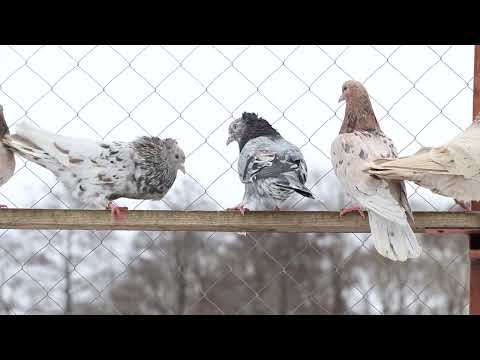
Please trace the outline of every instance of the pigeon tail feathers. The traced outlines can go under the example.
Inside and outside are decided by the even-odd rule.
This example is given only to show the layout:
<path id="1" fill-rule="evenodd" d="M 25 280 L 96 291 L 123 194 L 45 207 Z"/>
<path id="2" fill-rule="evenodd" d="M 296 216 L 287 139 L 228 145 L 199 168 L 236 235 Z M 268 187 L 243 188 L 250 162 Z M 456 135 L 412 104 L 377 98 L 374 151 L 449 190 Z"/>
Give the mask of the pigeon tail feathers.
<path id="1" fill-rule="evenodd" d="M 379 253 L 393 261 L 399 261 L 403 262 L 410 258 L 418 258 L 421 254 L 422 250 L 409 224 L 400 224 L 388 220 L 372 211 L 369 211 L 369 220 L 372 234 L 374 235 L 374 246 Z"/>

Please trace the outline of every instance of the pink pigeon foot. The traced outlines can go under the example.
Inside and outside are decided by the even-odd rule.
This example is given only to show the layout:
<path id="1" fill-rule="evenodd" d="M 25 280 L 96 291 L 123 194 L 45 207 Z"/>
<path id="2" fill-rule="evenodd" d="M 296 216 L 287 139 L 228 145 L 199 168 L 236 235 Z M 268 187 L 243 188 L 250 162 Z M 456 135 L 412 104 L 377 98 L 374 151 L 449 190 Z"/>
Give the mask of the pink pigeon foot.
<path id="1" fill-rule="evenodd" d="M 281 211 L 279 207 L 278 206 L 274 206 L 276 207 L 272 210 L 275 212 Z"/>
<path id="2" fill-rule="evenodd" d="M 109 202 L 107 206 L 107 209 L 110 209 L 111 211 L 112 218 L 116 220 L 123 220 L 127 218 L 127 214 L 128 208 L 126 207 L 120 207 L 114 203 L 113 202 Z"/>
<path id="3" fill-rule="evenodd" d="M 240 204 L 232 208 L 229 208 L 226 210 L 231 211 L 237 211 L 241 213 L 243 217 L 245 214 L 245 212 L 251 211 L 247 208 L 246 208 L 244 204 Z"/>
<path id="4" fill-rule="evenodd" d="M 6 205 L 0 204 L 0 208 L 5 208 L 5 209 L 9 207 Z"/>
<path id="5" fill-rule="evenodd" d="M 363 210 L 359 207 L 352 207 L 350 208 L 343 208 L 340 212 L 339 216 L 342 217 L 346 214 L 352 212 L 357 212 L 364 220 L 365 218 L 365 216 Z"/>

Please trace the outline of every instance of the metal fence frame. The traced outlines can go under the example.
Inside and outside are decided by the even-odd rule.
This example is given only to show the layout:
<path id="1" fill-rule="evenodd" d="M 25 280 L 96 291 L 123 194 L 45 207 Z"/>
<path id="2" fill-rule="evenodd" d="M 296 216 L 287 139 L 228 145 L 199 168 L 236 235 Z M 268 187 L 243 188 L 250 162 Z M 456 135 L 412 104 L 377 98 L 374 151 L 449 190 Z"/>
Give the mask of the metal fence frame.
<path id="1" fill-rule="evenodd" d="M 471 315 L 480 315 L 480 235 L 471 235 L 470 239 L 470 303 L 469 310 Z M 474 72 L 473 106 L 474 119 L 476 114 L 480 113 L 480 45 L 475 45 Z M 472 210 L 480 211 L 480 203 L 474 201 L 472 205 Z"/>

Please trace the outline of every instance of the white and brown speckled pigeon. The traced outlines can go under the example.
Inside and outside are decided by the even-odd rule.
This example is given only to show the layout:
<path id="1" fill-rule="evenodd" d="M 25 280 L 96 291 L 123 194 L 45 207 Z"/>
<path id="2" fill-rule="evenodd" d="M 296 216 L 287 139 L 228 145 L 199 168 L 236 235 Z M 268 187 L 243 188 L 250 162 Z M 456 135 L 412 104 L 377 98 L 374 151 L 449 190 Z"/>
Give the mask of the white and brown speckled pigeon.
<path id="1" fill-rule="evenodd" d="M 377 251 L 382 255 L 394 261 L 405 261 L 410 258 L 417 258 L 421 253 L 421 249 L 409 224 L 407 217 L 413 218 L 406 194 L 404 182 L 379 179 L 366 173 L 367 166 L 373 159 L 384 158 L 395 158 L 397 154 L 394 144 L 381 130 L 376 118 L 367 92 L 363 85 L 356 81 L 348 81 L 343 84 L 341 97 L 339 101 L 346 101 L 345 117 L 339 134 L 332 143 L 331 152 L 331 157 L 335 172 L 345 191 L 362 207 L 368 211 L 371 230 L 374 237 L 374 244 Z M 353 211 L 358 211 L 363 215 L 360 207 L 343 208 L 340 215 Z"/>
<path id="2" fill-rule="evenodd" d="M 14 153 L 4 145 L 0 143 L 0 186 L 4 185 L 12 176 L 14 172 L 15 168 L 15 160 Z M 2 139 L 9 135 L 9 129 L 4 116 L 3 110 L 3 106 L 0 104 L 0 139 Z M 6 208 L 6 205 L 0 205 L 0 208 Z"/>
<path id="3" fill-rule="evenodd" d="M 16 133 L 5 137 L 2 141 L 7 146 L 25 158 L 42 166 L 54 173 L 70 192 L 75 199 L 88 206 L 106 208 L 111 210 L 114 219 L 124 219 L 126 208 L 119 207 L 112 201 L 121 198 L 160 200 L 166 194 L 175 181 L 178 169 L 184 172 L 185 154 L 174 139 L 161 139 L 157 137 L 140 137 L 131 142 L 118 142 L 106 143 L 54 134 L 23 123 L 16 127 Z"/>
<path id="4" fill-rule="evenodd" d="M 462 133 L 455 137 L 443 146 L 431 148 L 423 148 L 413 155 L 395 159 L 379 159 L 374 161 L 369 168 L 369 173 L 383 179 L 404 180 L 410 180 L 421 186 L 429 189 L 434 193 L 454 198 L 456 202 L 466 210 L 470 210 L 465 202 L 480 200 L 480 114 L 478 114 L 473 123 Z"/>
<path id="5" fill-rule="evenodd" d="M 232 210 L 239 210 L 242 214 L 249 210 L 279 210 L 281 204 L 289 198 L 295 192 L 306 197 L 313 198 L 312 194 L 305 184 L 307 177 L 307 167 L 300 149 L 287 141 L 264 119 L 252 113 L 243 113 L 242 117 L 232 122 L 229 128 L 229 136 L 227 145 L 234 141 L 238 141 L 240 153 L 238 164 L 239 179 L 245 184 L 244 200 Z"/>

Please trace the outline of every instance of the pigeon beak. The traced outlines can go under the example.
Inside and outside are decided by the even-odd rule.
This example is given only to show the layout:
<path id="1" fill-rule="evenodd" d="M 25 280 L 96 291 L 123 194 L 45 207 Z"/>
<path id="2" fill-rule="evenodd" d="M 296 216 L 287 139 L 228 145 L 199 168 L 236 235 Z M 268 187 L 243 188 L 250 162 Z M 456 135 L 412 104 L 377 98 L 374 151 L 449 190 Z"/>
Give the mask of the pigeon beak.
<path id="1" fill-rule="evenodd" d="M 230 135 L 226 143 L 227 147 L 232 141 L 233 143 L 234 139 L 233 135 Z"/>
<path id="2" fill-rule="evenodd" d="M 339 103 L 343 101 L 345 101 L 345 96 L 342 94 L 339 99 L 338 101 Z"/>
<path id="3" fill-rule="evenodd" d="M 187 173 L 185 171 L 185 165 L 183 164 L 179 166 L 179 170 L 182 171 L 183 174 Z"/>

